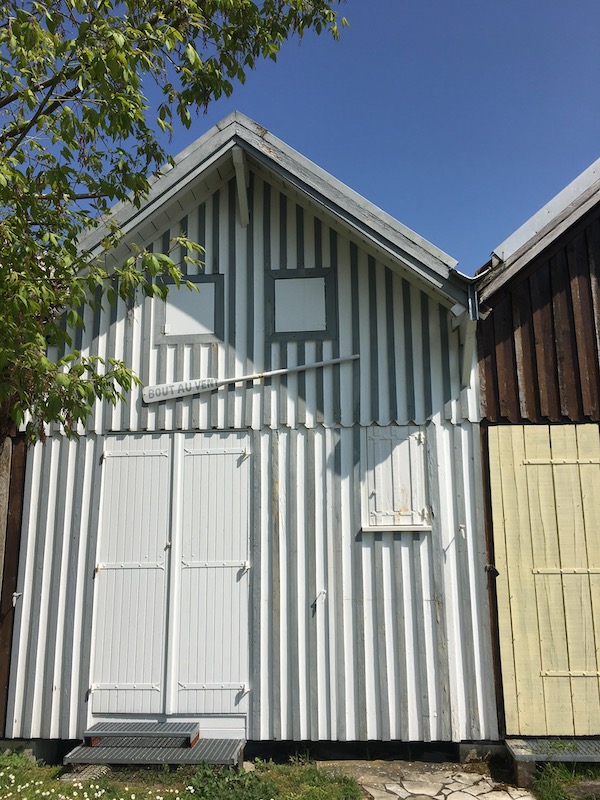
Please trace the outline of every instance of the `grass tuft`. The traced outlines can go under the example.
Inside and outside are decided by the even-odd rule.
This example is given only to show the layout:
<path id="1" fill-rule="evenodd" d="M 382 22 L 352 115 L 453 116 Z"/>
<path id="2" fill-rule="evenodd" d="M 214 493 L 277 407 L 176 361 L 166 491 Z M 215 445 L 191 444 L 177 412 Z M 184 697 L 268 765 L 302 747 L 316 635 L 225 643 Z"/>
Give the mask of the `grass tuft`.
<path id="1" fill-rule="evenodd" d="M 558 763 L 545 763 L 539 771 L 532 788 L 538 800 L 570 800 L 573 788 L 582 781 L 600 781 L 600 765 L 575 764 L 564 762 Z"/>
<path id="2" fill-rule="evenodd" d="M 357 783 L 346 776 L 338 776 L 323 772 L 312 762 L 302 759 L 294 759 L 288 766 L 257 761 L 253 772 L 237 771 L 231 768 L 203 764 L 193 768 L 147 768 L 118 769 L 106 776 L 88 781 L 78 779 L 68 783 L 59 780 L 62 768 L 39 765 L 22 754 L 10 752 L 0 756 L 0 800 L 360 800 L 363 795 Z"/>

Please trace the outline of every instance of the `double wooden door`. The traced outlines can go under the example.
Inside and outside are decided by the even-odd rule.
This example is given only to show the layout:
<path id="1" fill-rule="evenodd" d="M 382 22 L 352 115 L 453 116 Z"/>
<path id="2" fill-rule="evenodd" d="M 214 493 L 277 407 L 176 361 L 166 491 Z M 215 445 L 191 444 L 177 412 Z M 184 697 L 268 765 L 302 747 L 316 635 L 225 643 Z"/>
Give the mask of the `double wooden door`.
<path id="1" fill-rule="evenodd" d="M 246 433 L 162 434 L 108 436 L 102 463 L 102 493 L 94 597 L 93 647 L 91 673 L 91 711 L 93 715 L 190 716 L 246 715 L 248 704 L 249 500 L 250 458 Z"/>

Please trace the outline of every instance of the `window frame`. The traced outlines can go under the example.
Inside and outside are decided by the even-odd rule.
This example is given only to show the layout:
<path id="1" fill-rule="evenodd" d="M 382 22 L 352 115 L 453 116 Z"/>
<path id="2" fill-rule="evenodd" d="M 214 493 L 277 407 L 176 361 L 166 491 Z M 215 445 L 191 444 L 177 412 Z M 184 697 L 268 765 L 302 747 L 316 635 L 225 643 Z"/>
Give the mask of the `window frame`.
<path id="1" fill-rule="evenodd" d="M 397 425 L 381 426 L 374 425 L 363 428 L 361 445 L 361 532 L 366 533 L 391 532 L 432 532 L 432 526 L 430 506 L 430 493 L 431 489 L 428 478 L 427 461 L 427 427 L 420 425 Z M 411 521 L 406 523 L 385 524 L 371 523 L 371 498 L 374 481 L 369 478 L 373 475 L 376 465 L 371 463 L 369 457 L 369 436 L 374 431 L 385 432 L 383 431 L 396 430 L 406 434 L 391 447 L 390 462 L 393 468 L 392 460 L 394 448 L 402 445 L 410 436 L 418 440 L 418 447 L 422 448 L 422 454 L 420 458 L 410 463 L 418 466 L 421 474 L 421 486 L 423 505 L 422 509 L 411 509 Z M 424 522 L 418 523 L 414 522 L 414 514 L 421 514 Z M 411 481 L 411 495 L 416 484 Z M 382 435 L 382 439 L 388 438 Z"/>
<path id="2" fill-rule="evenodd" d="M 156 298 L 160 304 L 156 317 L 156 323 L 155 344 L 186 344 L 220 342 L 224 341 L 225 325 L 224 292 L 224 276 L 221 272 L 211 274 L 183 275 L 181 282 L 188 281 L 195 284 L 214 284 L 214 332 L 202 334 L 197 333 L 183 334 L 168 334 L 163 332 L 166 324 L 166 318 L 168 298 L 164 300 Z M 169 285 L 171 292 L 175 282 L 173 278 L 166 276 L 161 279 L 163 283 Z M 183 285 L 178 291 L 192 291 Z"/>
<path id="3" fill-rule="evenodd" d="M 303 268 L 292 269 L 265 270 L 265 334 L 267 341 L 273 342 L 294 341 L 323 341 L 337 338 L 337 327 L 336 277 L 334 268 Z M 277 280 L 303 279 L 306 278 L 324 278 L 325 306 L 325 329 L 321 330 L 291 331 L 275 331 L 275 325 L 276 310 L 275 305 L 275 285 Z"/>

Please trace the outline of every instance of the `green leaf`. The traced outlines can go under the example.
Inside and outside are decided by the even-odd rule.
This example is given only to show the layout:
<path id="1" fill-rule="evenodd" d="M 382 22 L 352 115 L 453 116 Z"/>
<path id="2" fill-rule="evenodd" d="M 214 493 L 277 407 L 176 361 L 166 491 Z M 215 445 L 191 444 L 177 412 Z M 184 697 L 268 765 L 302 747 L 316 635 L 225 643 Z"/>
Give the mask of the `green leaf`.
<path id="1" fill-rule="evenodd" d="M 0 240 L 2 244 L 0 270 L 0 404 L 19 425 L 27 418 L 26 433 L 32 439 L 43 437 L 47 421 L 63 423 L 68 436 L 79 421 L 84 421 L 94 397 L 114 403 L 136 380 L 127 364 L 105 363 L 72 350 L 71 332 L 84 329 L 84 320 L 123 300 L 129 310 L 142 294 L 165 299 L 169 286 L 155 281 L 163 274 L 193 290 L 199 288 L 183 276 L 179 263 L 201 263 L 189 254 L 202 252 L 201 246 L 181 235 L 169 244 L 171 254 L 148 254 L 141 242 L 124 264 L 102 256 L 101 248 L 118 252 L 121 235 L 118 224 L 106 213 L 113 202 L 121 201 L 140 206 L 149 193 L 151 177 L 174 160 L 167 154 L 165 142 L 176 124 L 191 127 L 195 114 L 221 96 L 230 94 L 262 58 L 275 57 L 285 39 L 319 27 L 337 37 L 336 15 L 329 0 L 263 1 L 225 0 L 203 3 L 193 0 L 164 3 L 105 0 L 5 0 L 0 28 L 0 95 L 3 104 L 0 119 Z M 86 231 L 101 227 L 103 240 L 90 252 L 85 250 Z M 153 108 L 141 89 L 156 83 L 163 94 Z"/>

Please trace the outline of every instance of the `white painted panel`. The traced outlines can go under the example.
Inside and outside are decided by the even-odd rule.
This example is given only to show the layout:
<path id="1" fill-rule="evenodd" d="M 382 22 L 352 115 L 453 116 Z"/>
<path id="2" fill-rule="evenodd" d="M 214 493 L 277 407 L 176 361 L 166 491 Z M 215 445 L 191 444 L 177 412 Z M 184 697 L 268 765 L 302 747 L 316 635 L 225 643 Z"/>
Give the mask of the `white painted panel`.
<path id="1" fill-rule="evenodd" d="M 425 430 L 414 426 L 392 426 L 384 427 L 372 426 L 363 430 L 363 527 L 410 527 L 428 525 L 427 505 L 428 501 L 426 481 L 425 454 Z"/>
<path id="2" fill-rule="evenodd" d="M 195 283 L 195 289 L 191 290 L 183 285 L 180 289 L 171 286 L 164 308 L 165 327 L 162 333 L 166 335 L 181 335 L 212 334 L 215 330 L 215 284 L 207 282 Z"/>
<path id="3" fill-rule="evenodd" d="M 275 280 L 275 332 L 325 331 L 327 326 L 325 307 L 325 279 L 317 277 Z"/>
<path id="4" fill-rule="evenodd" d="M 165 612 L 170 522 L 170 436 L 164 435 L 128 435 L 108 438 L 102 461 L 102 500 L 95 580 L 94 646 L 91 685 L 91 707 L 93 713 L 159 713 L 163 709 L 165 648 Z"/>
<path id="5" fill-rule="evenodd" d="M 164 438 L 181 455 L 191 439 L 194 449 L 244 449 L 252 441 L 252 608 L 245 633 L 252 643 L 247 727 L 249 739 L 281 740 L 290 738 L 353 740 L 376 738 L 466 740 L 497 738 L 486 598 L 482 529 L 476 521 L 477 494 L 464 492 L 479 437 L 477 426 L 434 422 L 426 428 L 428 488 L 432 530 L 422 533 L 399 531 L 360 535 L 360 431 L 357 427 L 308 428 L 212 433 L 168 434 Z M 24 524 L 17 591 L 23 593 L 16 605 L 6 734 L 11 737 L 78 739 L 88 723 L 92 593 L 99 575 L 93 578 L 98 527 L 99 487 L 106 465 L 144 458 L 111 456 L 100 464 L 106 440 L 143 453 L 157 435 L 98 438 L 92 434 L 70 443 L 58 435 L 29 450 Z M 141 513 L 160 517 L 158 498 L 170 479 L 146 472 L 143 487 L 114 485 L 136 504 L 138 493 L 146 498 Z M 225 529 L 238 523 L 229 507 L 220 518 L 214 513 L 222 534 L 197 555 L 234 561 L 238 556 Z M 199 490 L 193 471 L 184 493 L 185 470 L 173 464 L 174 497 L 185 499 Z M 244 715 L 232 714 L 202 716 L 211 731 L 219 720 L 232 731 L 241 729 Z M 220 660 L 237 633 L 225 622 L 214 628 Z M 213 467 L 210 502 L 232 484 Z M 169 519 L 182 536 L 180 559 L 184 549 L 183 509 L 170 508 Z M 199 599 L 186 603 L 189 626 L 201 624 Z M 154 690 L 141 688 L 137 707 L 152 707 Z M 209 594 L 215 584 L 197 583 L 196 598 Z M 204 456 L 182 456 L 181 462 L 202 463 Z M 66 595 L 46 590 L 45 586 L 67 586 Z M 223 708 L 209 699 L 205 688 L 205 708 Z M 131 557 L 132 552 L 124 549 L 109 556 Z M 128 529 L 122 547 L 131 547 Z M 139 530 L 136 550 L 143 555 Z M 207 654 L 216 650 L 211 643 L 203 648 Z M 220 607 L 214 619 L 226 619 Z M 176 537 L 170 551 L 175 561 Z M 365 635 L 372 630 L 377 642 Z"/>
<path id="6" fill-rule="evenodd" d="M 176 710 L 179 714 L 220 714 L 242 713 L 246 711 L 249 688 L 248 631 L 248 590 L 250 565 L 248 559 L 250 455 L 247 435 L 222 433 L 187 435 L 184 442 L 182 480 L 182 539 L 180 553 L 180 621 L 177 647 Z"/>

